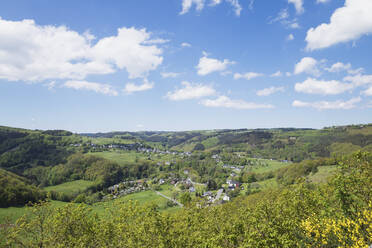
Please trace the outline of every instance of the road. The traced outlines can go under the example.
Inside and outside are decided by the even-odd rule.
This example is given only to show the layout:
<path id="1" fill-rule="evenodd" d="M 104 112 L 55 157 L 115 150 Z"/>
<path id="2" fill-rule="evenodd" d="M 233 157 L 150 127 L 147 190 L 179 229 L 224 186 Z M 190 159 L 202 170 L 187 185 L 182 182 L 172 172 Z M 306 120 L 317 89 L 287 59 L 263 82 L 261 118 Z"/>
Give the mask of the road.
<path id="1" fill-rule="evenodd" d="M 182 204 L 176 200 L 169 197 L 157 191 L 155 191 L 157 194 L 173 202 L 181 207 L 183 207 L 183 204 Z"/>
<path id="2" fill-rule="evenodd" d="M 223 189 L 219 189 L 217 192 L 217 194 L 214 200 L 212 201 L 214 202 L 218 200 L 219 200 L 219 199 L 221 196 L 223 192 Z"/>

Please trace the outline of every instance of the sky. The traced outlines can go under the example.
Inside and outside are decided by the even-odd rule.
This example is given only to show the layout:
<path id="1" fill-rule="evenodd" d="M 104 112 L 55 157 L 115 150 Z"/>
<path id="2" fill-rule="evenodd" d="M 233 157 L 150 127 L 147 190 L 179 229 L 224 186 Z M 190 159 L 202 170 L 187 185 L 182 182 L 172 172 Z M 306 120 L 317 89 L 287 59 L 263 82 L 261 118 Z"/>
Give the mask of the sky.
<path id="1" fill-rule="evenodd" d="M 238 128 L 267 128 L 286 127 L 321 128 L 327 126 L 372 123 L 372 113 L 372 0 L 143 0 L 79 1 L 69 0 L 59 1 L 37 0 L 3 0 L 0 9 L 0 125 L 33 129 L 61 129 L 79 132 L 135 131 L 150 130 L 192 130 Z"/>

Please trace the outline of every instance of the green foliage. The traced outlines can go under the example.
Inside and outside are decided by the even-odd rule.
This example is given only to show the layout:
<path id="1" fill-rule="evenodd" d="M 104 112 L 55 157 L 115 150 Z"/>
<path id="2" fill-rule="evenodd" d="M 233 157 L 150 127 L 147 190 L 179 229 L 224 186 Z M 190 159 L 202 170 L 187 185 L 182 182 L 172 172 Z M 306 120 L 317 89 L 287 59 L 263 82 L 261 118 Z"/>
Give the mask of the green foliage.
<path id="1" fill-rule="evenodd" d="M 25 205 L 29 202 L 35 202 L 46 198 L 46 193 L 42 191 L 38 188 L 30 184 L 27 179 L 23 178 L 12 173 L 4 170 L 0 169 L 0 207 L 19 206 Z"/>
<path id="2" fill-rule="evenodd" d="M 179 198 L 180 202 L 184 205 L 189 205 L 192 199 L 190 194 L 189 192 L 185 192 L 181 194 Z"/>
<path id="3" fill-rule="evenodd" d="M 201 143 L 197 143 L 194 148 L 193 150 L 196 151 L 204 151 L 205 149 L 204 145 Z"/>
<path id="4" fill-rule="evenodd" d="M 161 212 L 153 205 L 141 206 L 132 202 L 114 205 L 107 212 L 108 216 L 104 218 L 94 215 L 90 209 L 81 205 L 70 205 L 54 210 L 43 204 L 33 207 L 33 216 L 21 218 L 16 225 L 7 227 L 5 242 L 11 247 L 17 247 L 23 245 L 27 247 L 215 247 L 366 247 L 372 243 L 371 167 L 372 163 L 371 154 L 359 153 L 342 161 L 336 175 L 330 183 L 318 186 L 302 182 L 279 189 L 269 190 L 250 195 L 244 198 L 240 197 L 230 203 L 205 208 L 201 202 L 171 214 Z"/>
<path id="5" fill-rule="evenodd" d="M 2 128 L 0 126 L 0 167 L 5 168 L 21 175 L 26 169 L 38 166 L 51 166 L 65 161 L 68 155 L 70 155 L 72 151 L 68 146 L 69 142 L 64 139 L 65 138 L 60 135 L 66 131 L 58 131 L 57 135 L 53 135 L 54 132 L 29 131 L 16 129 Z"/>

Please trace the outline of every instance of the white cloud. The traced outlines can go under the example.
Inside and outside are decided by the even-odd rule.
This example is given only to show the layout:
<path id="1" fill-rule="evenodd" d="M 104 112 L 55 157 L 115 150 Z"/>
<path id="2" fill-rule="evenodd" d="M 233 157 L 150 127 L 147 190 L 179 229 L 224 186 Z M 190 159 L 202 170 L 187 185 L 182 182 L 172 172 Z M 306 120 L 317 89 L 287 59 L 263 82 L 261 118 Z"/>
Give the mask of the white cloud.
<path id="1" fill-rule="evenodd" d="M 151 34 L 144 29 L 126 28 L 120 28 L 117 35 L 100 39 L 93 46 L 92 41 L 95 37 L 87 32 L 80 34 L 63 26 L 42 26 L 35 24 L 34 20 L 12 21 L 7 21 L 0 18 L 0 78 L 12 81 L 23 81 L 38 82 L 50 79 L 65 79 L 84 80 L 88 75 L 97 74 L 106 74 L 113 73 L 120 69 L 125 69 L 128 73 L 130 78 L 145 77 L 151 70 L 155 70 L 162 62 L 162 50 L 155 45 L 146 45 L 146 43 L 159 42 L 159 40 L 151 40 Z"/>
<path id="2" fill-rule="evenodd" d="M 303 0 L 288 0 L 288 3 L 290 3 L 294 4 L 295 10 L 296 8 L 296 13 L 298 14 L 302 14 L 304 11 L 303 4 Z"/>
<path id="3" fill-rule="evenodd" d="M 372 33 L 372 17 L 371 19 L 372 4 L 372 0 L 345 0 L 345 5 L 342 7 L 335 10 L 330 19 L 330 23 L 324 23 L 314 28 L 310 28 L 307 33 L 306 40 L 307 44 L 306 49 L 311 51 L 312 50 L 326 48 L 336 44 L 355 40 L 364 35 Z"/>
<path id="4" fill-rule="evenodd" d="M 334 109 L 350 109 L 355 108 L 355 104 L 361 101 L 361 97 L 356 97 L 358 98 L 353 98 L 347 101 L 337 100 L 339 101 L 330 101 L 308 102 L 299 101 L 297 100 L 293 101 L 292 106 L 297 107 L 309 107 L 314 108 L 319 110 Z"/>
<path id="5" fill-rule="evenodd" d="M 294 35 L 293 34 L 290 34 L 287 36 L 287 40 L 290 41 L 294 40 Z"/>
<path id="6" fill-rule="evenodd" d="M 203 57 L 200 58 L 199 63 L 196 68 L 197 68 L 198 72 L 197 70 L 198 75 L 202 75 L 202 76 L 218 71 L 222 72 L 226 70 L 227 66 L 230 65 L 235 64 L 235 62 L 234 61 L 230 61 L 226 59 L 222 60 L 224 61 L 217 60 L 219 59 L 210 58 L 206 57 L 208 56 L 204 51 L 203 53 Z"/>
<path id="7" fill-rule="evenodd" d="M 316 3 L 319 3 L 317 4 L 322 3 L 326 3 L 330 1 L 331 0 L 316 0 Z"/>
<path id="8" fill-rule="evenodd" d="M 310 74 L 316 76 L 320 76 L 320 72 L 317 66 L 318 62 L 314 58 L 310 57 L 305 57 L 301 59 L 301 61 L 296 64 L 294 70 L 294 74 L 298 74 L 305 73 Z"/>
<path id="9" fill-rule="evenodd" d="M 276 18 L 273 19 L 269 22 L 270 24 L 276 22 L 286 20 L 289 18 L 289 14 L 287 9 L 281 9 Z"/>
<path id="10" fill-rule="evenodd" d="M 56 83 L 57 82 L 54 81 L 50 82 L 44 85 L 48 88 L 48 90 L 53 91 L 56 85 Z"/>
<path id="11" fill-rule="evenodd" d="M 295 29 L 300 28 L 300 26 L 297 22 L 297 18 L 295 18 L 291 20 L 290 19 L 289 20 L 290 16 L 288 12 L 288 9 L 282 9 L 275 18 L 270 20 L 269 23 L 270 24 L 277 22 L 281 22 L 280 23 L 288 28 Z"/>
<path id="12" fill-rule="evenodd" d="M 187 13 L 191 9 L 193 5 L 195 5 L 197 11 L 201 11 L 204 7 L 206 2 L 206 0 L 182 0 L 182 11 L 179 13 L 182 15 Z M 242 9 L 241 5 L 239 4 L 239 0 L 224 0 L 227 2 L 233 7 L 237 16 L 240 16 Z M 216 6 L 222 3 L 222 0 L 210 0 L 209 2 L 209 6 L 211 7 Z"/>
<path id="13" fill-rule="evenodd" d="M 181 73 L 169 72 L 162 72 L 161 75 L 163 78 L 175 78 L 179 76 L 180 74 Z"/>
<path id="14" fill-rule="evenodd" d="M 71 80 L 66 82 L 63 85 L 63 87 L 71 88 L 77 90 L 83 90 L 94 91 L 97 93 L 99 93 L 107 95 L 117 96 L 118 94 L 118 92 L 114 89 L 113 89 L 111 85 L 107 84 L 95 83 L 97 82 L 78 81 Z"/>
<path id="15" fill-rule="evenodd" d="M 214 6 L 219 4 L 223 1 L 221 0 L 211 0 L 210 6 Z"/>
<path id="16" fill-rule="evenodd" d="M 185 47 L 191 47 L 192 45 L 190 43 L 184 42 L 180 44 L 182 45 L 180 46 Z"/>
<path id="17" fill-rule="evenodd" d="M 371 86 L 366 90 L 362 92 L 362 93 L 367 96 L 372 96 L 372 86 Z"/>
<path id="18" fill-rule="evenodd" d="M 191 8 L 193 4 L 195 4 L 198 11 L 200 11 L 204 8 L 205 0 L 182 0 L 182 11 L 180 13 L 181 15 L 187 13 Z"/>
<path id="19" fill-rule="evenodd" d="M 286 76 L 289 77 L 293 75 L 289 72 L 286 72 Z"/>
<path id="20" fill-rule="evenodd" d="M 349 69 L 348 72 L 349 74 L 353 74 L 353 75 L 357 74 L 361 74 L 364 70 L 364 68 L 360 68 L 356 69 Z"/>
<path id="21" fill-rule="evenodd" d="M 277 92 L 284 92 L 284 87 L 275 87 L 274 86 L 260 90 L 256 92 L 256 95 L 261 96 L 268 96 Z"/>
<path id="22" fill-rule="evenodd" d="M 139 84 L 139 85 L 132 83 L 128 83 L 126 84 L 124 89 L 122 90 L 127 94 L 131 94 L 135 92 L 137 92 L 149 90 L 153 88 L 154 87 L 154 83 L 152 82 L 150 82 L 146 79 L 145 78 L 143 84 Z"/>
<path id="23" fill-rule="evenodd" d="M 225 0 L 228 2 L 232 5 L 235 11 L 236 16 L 240 16 L 240 14 L 242 10 L 242 9 L 241 5 L 240 5 L 238 0 Z"/>
<path id="24" fill-rule="evenodd" d="M 171 40 L 168 40 L 159 38 L 157 39 L 147 40 L 142 43 L 147 45 L 150 44 L 150 45 L 153 44 L 162 44 L 167 43 Z"/>
<path id="25" fill-rule="evenodd" d="M 270 75 L 270 77 L 281 77 L 282 75 L 282 73 L 279 69 L 278 71 Z"/>
<path id="26" fill-rule="evenodd" d="M 351 69 L 351 65 L 350 63 L 346 64 L 345 64 L 341 62 L 338 62 L 334 64 L 329 68 L 326 68 L 324 69 L 330 72 L 338 72 Z"/>
<path id="27" fill-rule="evenodd" d="M 244 79 L 249 80 L 254 78 L 263 76 L 265 74 L 253 72 L 248 72 L 243 74 L 237 73 L 234 74 L 234 79 L 239 79 L 243 78 Z"/>
<path id="28" fill-rule="evenodd" d="M 288 27 L 292 28 L 293 29 L 299 29 L 300 27 L 300 25 L 295 21 L 292 22 L 288 24 L 290 25 Z"/>
<path id="29" fill-rule="evenodd" d="M 372 84 L 372 75 L 363 75 L 360 74 L 356 75 L 343 77 L 345 78 L 342 80 L 350 82 L 357 87 L 358 86 L 370 84 Z"/>
<path id="30" fill-rule="evenodd" d="M 334 80 L 328 81 L 324 81 L 311 78 L 307 78 L 304 82 L 295 84 L 295 90 L 298 92 L 306 93 L 311 94 L 332 95 L 340 94 L 346 91 L 353 89 L 355 87 L 351 84 L 347 83 L 342 83 L 338 81 Z"/>
<path id="31" fill-rule="evenodd" d="M 183 88 L 178 89 L 172 92 L 168 92 L 166 96 L 166 98 L 167 98 L 174 101 L 186 100 L 191 99 L 197 99 L 209 96 L 215 95 L 216 93 L 215 89 L 212 86 L 200 84 L 195 84 L 185 81 L 184 80 L 181 84 L 183 85 Z"/>
<path id="32" fill-rule="evenodd" d="M 219 96 L 219 97 L 213 100 L 209 99 L 204 100 L 199 103 L 207 107 L 220 107 L 238 109 L 259 109 L 272 108 L 275 106 L 268 104 L 261 104 L 249 102 L 247 102 L 243 100 L 233 100 L 226 96 Z"/>

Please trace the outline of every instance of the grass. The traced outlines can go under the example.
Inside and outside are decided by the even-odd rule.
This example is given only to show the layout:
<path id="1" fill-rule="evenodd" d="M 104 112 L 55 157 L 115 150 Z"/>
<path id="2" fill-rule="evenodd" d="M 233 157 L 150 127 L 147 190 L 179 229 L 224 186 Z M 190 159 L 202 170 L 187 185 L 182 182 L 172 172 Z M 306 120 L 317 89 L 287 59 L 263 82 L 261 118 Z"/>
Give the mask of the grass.
<path id="1" fill-rule="evenodd" d="M 168 207 L 167 204 L 168 200 L 152 191 L 148 190 L 149 191 L 144 191 L 127 195 L 107 202 L 102 202 L 96 203 L 88 207 L 92 208 L 93 212 L 101 216 L 105 216 L 107 210 L 114 206 L 115 203 L 126 203 L 130 201 L 137 201 L 139 205 L 155 204 L 160 208 L 158 210 L 172 213 L 180 209 L 178 206 L 174 207 Z M 28 208 L 24 206 L 25 207 L 18 207 L 0 208 L 0 224 L 6 222 L 7 220 L 11 223 L 15 223 L 16 220 L 28 212 Z M 62 207 L 69 203 L 58 201 L 51 201 L 51 207 L 54 208 Z M 168 195 L 165 193 L 167 189 L 164 186 L 164 191 L 161 191 L 163 194 Z"/>
<path id="2" fill-rule="evenodd" d="M 256 161 L 256 165 L 253 165 L 251 169 L 252 172 L 258 173 L 262 173 L 272 171 L 285 167 L 289 165 L 289 163 L 286 163 L 274 160 L 264 159 L 250 159 Z"/>
<path id="3" fill-rule="evenodd" d="M 75 181 L 68 182 L 58 185 L 45 187 L 44 190 L 48 191 L 52 191 L 64 193 L 76 193 L 81 192 L 85 190 L 89 187 L 95 183 L 93 181 L 81 180 L 77 180 Z"/>
<path id="4" fill-rule="evenodd" d="M 308 178 L 312 181 L 310 182 L 317 183 L 323 183 L 327 182 L 327 180 L 336 170 L 336 166 L 319 166 L 318 168 L 318 172 L 317 172 L 314 174 L 309 175 Z"/>
<path id="5" fill-rule="evenodd" d="M 25 207 L 14 207 L 4 208 L 0 208 L 0 224 L 3 223 L 4 223 L 8 220 L 10 223 L 14 223 L 16 220 L 28 212 L 28 208 L 24 206 Z M 59 201 L 51 201 L 51 205 L 53 208 L 60 207 L 61 207 L 67 204 L 67 203 Z"/>
<path id="6" fill-rule="evenodd" d="M 117 162 L 119 164 L 124 164 L 135 163 L 137 159 L 144 158 L 144 154 L 139 153 L 132 151 L 105 151 L 103 152 L 95 152 L 90 154 L 107 159 Z"/>
<path id="7" fill-rule="evenodd" d="M 261 187 L 260 188 L 264 189 L 269 188 L 274 188 L 278 187 L 278 184 L 275 178 L 271 178 L 263 181 L 258 182 L 254 183 L 257 184 Z"/>
<path id="8" fill-rule="evenodd" d="M 129 151 L 115 150 L 113 151 L 95 152 L 90 154 L 97 156 L 117 162 L 120 165 L 131 164 L 136 163 L 136 161 L 142 160 L 146 160 L 151 159 L 151 161 L 158 162 L 171 161 L 176 156 L 169 154 L 157 154 L 153 153 L 147 154 L 139 152 L 133 151 Z"/>

